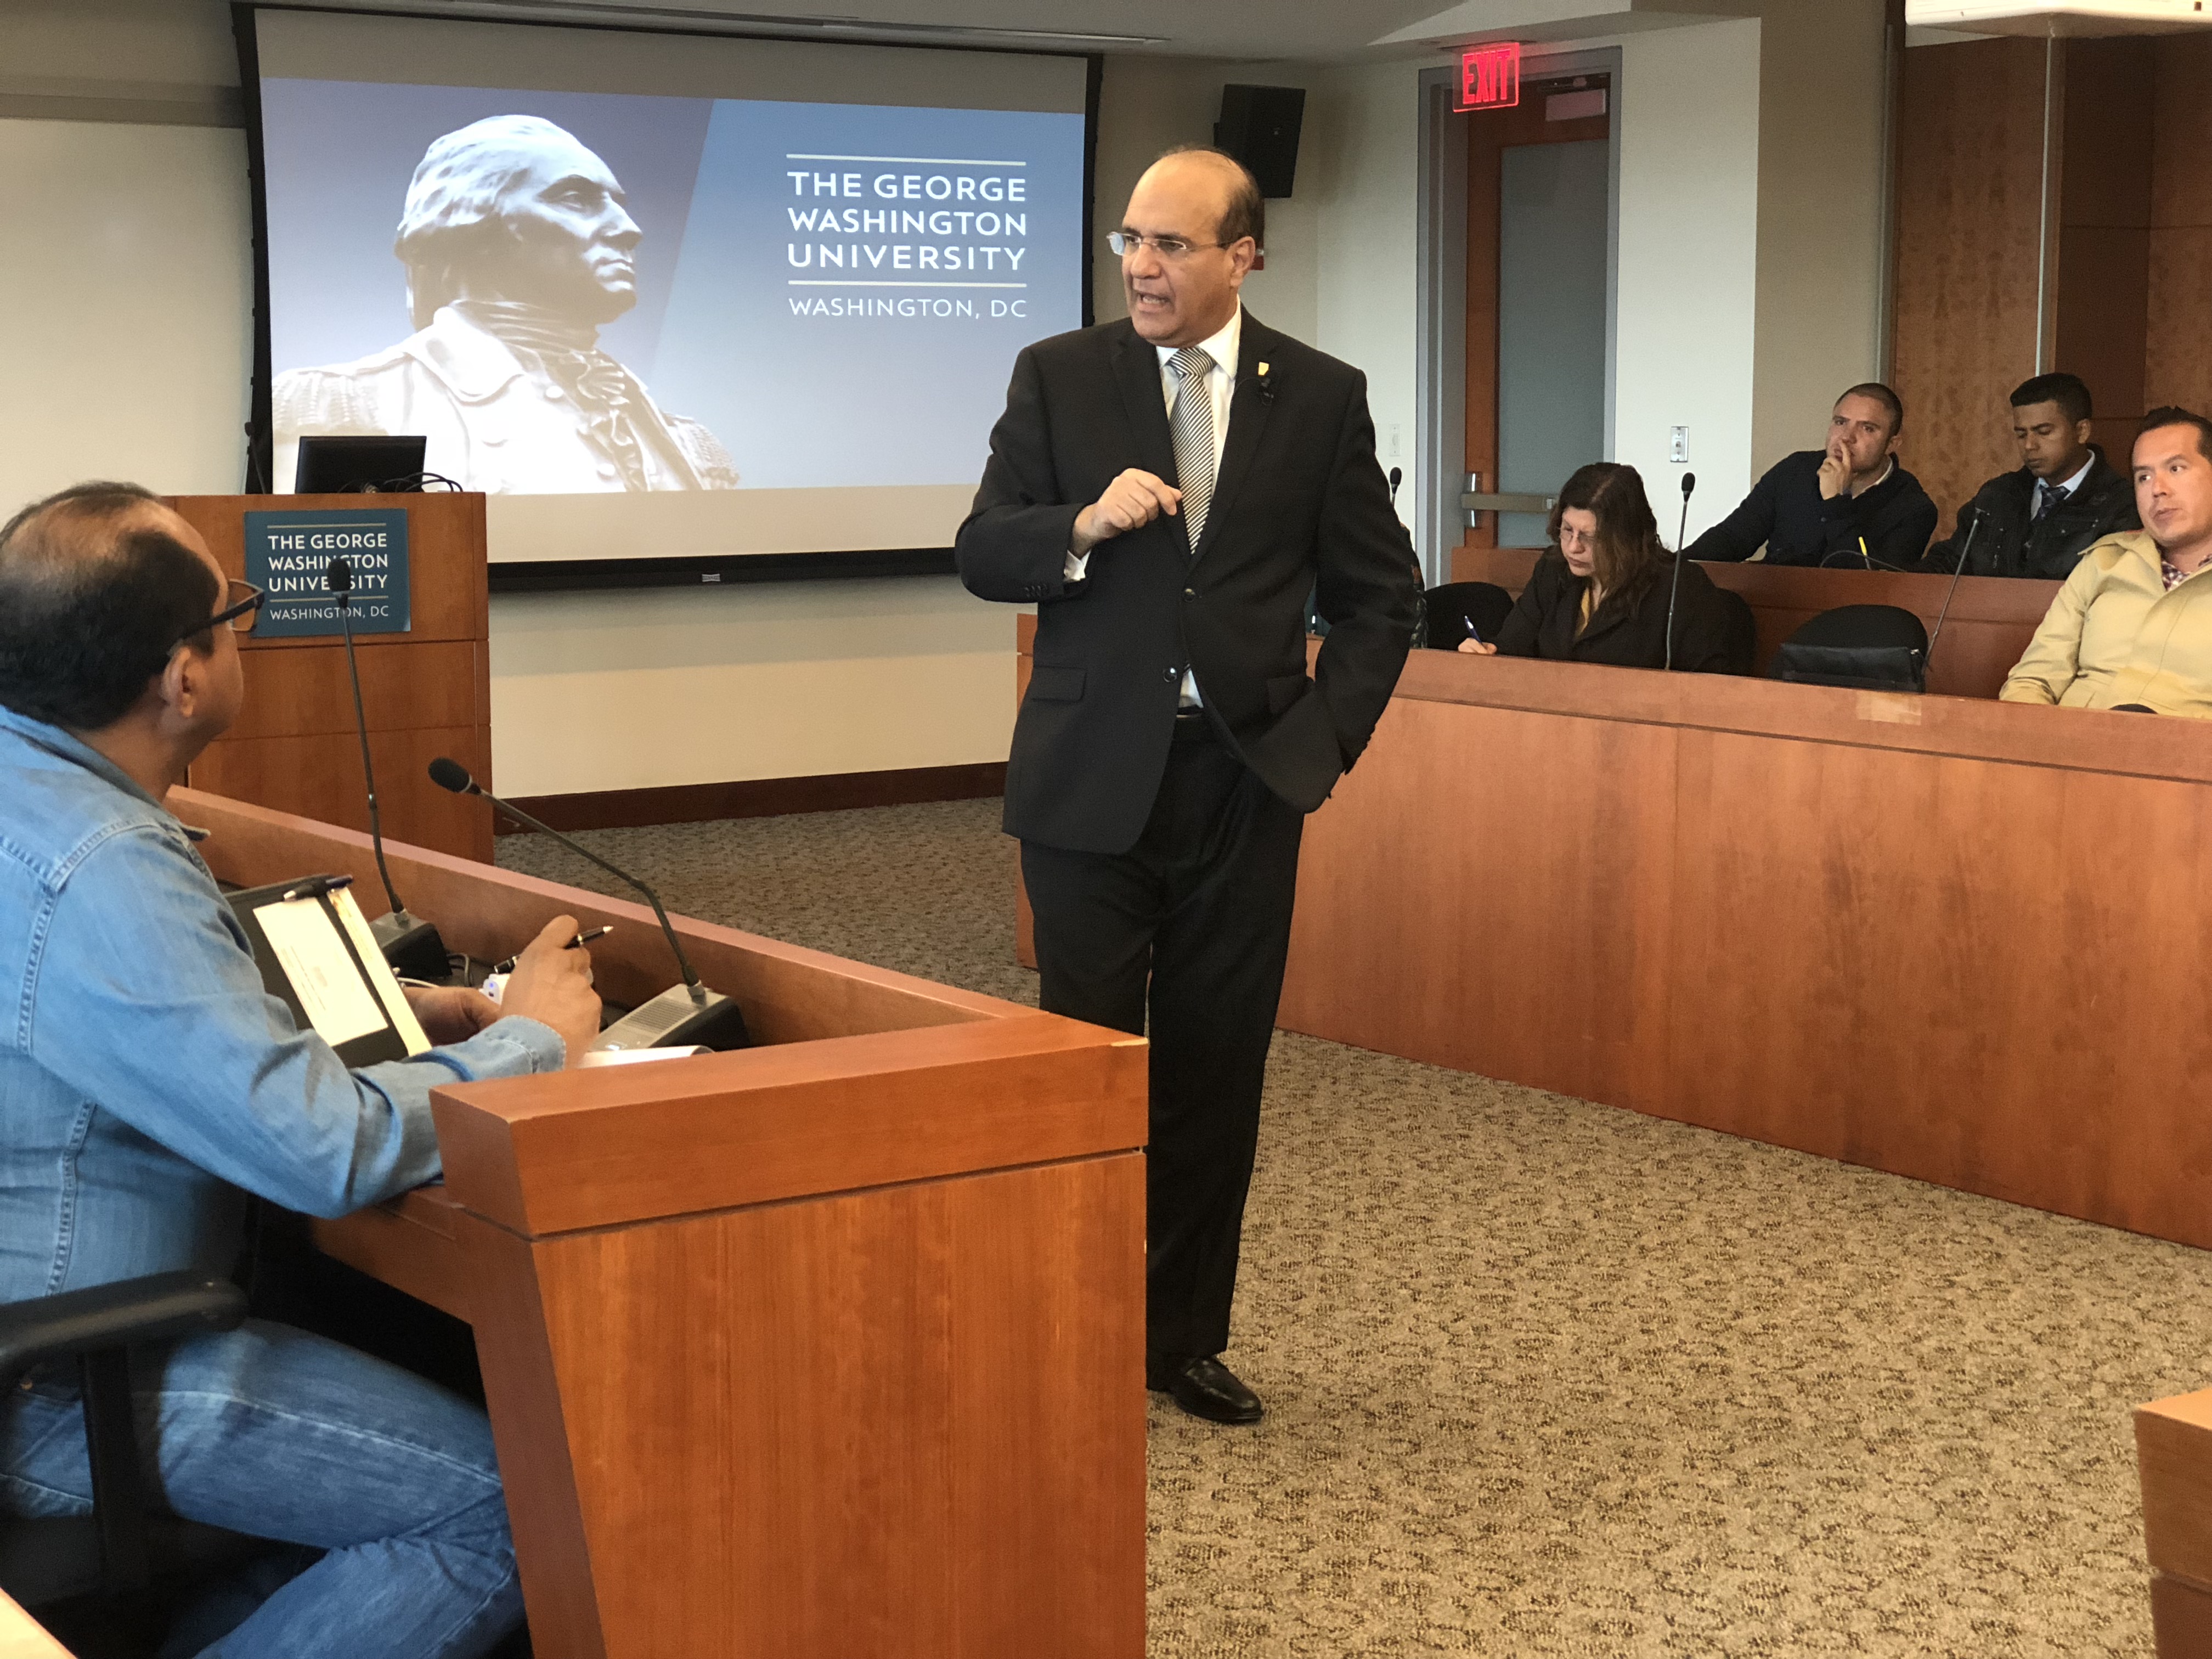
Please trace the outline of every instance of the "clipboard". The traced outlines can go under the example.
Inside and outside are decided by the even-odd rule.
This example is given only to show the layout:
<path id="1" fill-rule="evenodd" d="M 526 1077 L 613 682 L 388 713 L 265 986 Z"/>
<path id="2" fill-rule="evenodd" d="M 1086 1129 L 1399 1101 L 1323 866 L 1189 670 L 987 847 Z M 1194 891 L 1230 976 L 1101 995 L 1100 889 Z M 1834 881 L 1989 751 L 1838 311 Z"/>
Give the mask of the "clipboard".
<path id="1" fill-rule="evenodd" d="M 287 1005 L 299 1030 L 318 1031 L 350 1069 L 409 1058 L 431 1048 L 392 970 L 377 948 L 345 877 L 306 877 L 238 891 L 227 896 L 250 943 L 266 990 Z"/>

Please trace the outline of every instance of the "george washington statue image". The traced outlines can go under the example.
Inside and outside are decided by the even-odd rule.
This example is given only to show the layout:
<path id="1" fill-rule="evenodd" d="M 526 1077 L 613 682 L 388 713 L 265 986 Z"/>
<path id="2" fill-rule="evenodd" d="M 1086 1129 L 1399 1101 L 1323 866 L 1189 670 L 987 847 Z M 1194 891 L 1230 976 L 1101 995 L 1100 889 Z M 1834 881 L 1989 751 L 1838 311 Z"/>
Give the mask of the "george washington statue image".
<path id="1" fill-rule="evenodd" d="M 392 347 L 346 364 L 288 370 L 273 385 L 276 488 L 289 488 L 299 437 L 343 434 L 422 434 L 428 438 L 425 467 L 476 491 L 540 494 L 736 488 L 738 477 L 724 447 L 702 424 L 661 411 L 634 374 L 598 347 L 598 330 L 636 303 L 635 252 L 641 237 L 617 179 L 599 157 L 562 129 L 535 116 L 509 115 L 483 119 L 434 140 L 416 167 L 407 192 L 394 250 L 406 268 L 414 333 Z"/>

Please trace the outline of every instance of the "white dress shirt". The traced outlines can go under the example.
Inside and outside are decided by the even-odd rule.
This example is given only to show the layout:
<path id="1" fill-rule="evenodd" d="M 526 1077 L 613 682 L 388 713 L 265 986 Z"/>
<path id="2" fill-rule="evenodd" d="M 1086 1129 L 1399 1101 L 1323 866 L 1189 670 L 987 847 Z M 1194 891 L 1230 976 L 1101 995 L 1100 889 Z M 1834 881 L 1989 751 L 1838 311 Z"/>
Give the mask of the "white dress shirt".
<path id="1" fill-rule="evenodd" d="M 2046 480 L 2038 479 L 2032 504 L 2032 516 L 2039 516 L 2045 509 L 2045 496 L 2051 497 L 2049 506 L 2054 506 L 2072 495 L 2081 486 L 2094 464 L 2095 457 L 2093 453 L 2075 475 L 2056 486 Z"/>
<path id="2" fill-rule="evenodd" d="M 1212 405 L 1216 481 L 1223 458 L 1237 368 L 1241 334 L 1241 304 L 1222 330 L 1198 344 L 1213 361 L 1202 382 Z M 1170 365 L 1180 347 L 1156 346 L 1158 359 L 1164 409 L 1171 422 L 1175 402 L 1182 383 Z M 1066 556 L 1065 580 L 1072 583 L 1084 580 L 1090 555 L 1077 556 L 1071 550 Z M 1197 707 L 1201 702 L 1193 672 L 1185 668 L 1179 701 L 1182 707 Z"/>

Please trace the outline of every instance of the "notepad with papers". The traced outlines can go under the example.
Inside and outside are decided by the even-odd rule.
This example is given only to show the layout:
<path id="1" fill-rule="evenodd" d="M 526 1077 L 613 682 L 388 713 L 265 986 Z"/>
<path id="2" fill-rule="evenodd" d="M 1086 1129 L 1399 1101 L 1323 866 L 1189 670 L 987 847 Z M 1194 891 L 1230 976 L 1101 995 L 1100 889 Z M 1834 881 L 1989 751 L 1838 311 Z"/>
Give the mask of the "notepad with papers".
<path id="1" fill-rule="evenodd" d="M 343 878 L 310 877 L 234 893 L 229 901 L 252 945 L 267 991 L 286 1003 L 299 1027 L 316 1030 L 350 1067 L 420 1054 L 431 1046 L 389 966 L 378 949 L 358 905 Z"/>

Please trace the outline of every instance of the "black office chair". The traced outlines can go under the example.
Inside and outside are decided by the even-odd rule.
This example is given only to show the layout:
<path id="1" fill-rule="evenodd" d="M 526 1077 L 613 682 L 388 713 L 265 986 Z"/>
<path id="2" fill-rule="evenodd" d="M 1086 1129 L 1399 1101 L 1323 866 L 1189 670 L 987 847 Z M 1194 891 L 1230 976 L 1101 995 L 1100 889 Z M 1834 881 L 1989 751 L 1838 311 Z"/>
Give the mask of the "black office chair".
<path id="1" fill-rule="evenodd" d="M 1730 589 L 1715 587 L 1726 618 L 1724 641 L 1728 660 L 1727 673 L 1747 677 L 1753 672 L 1757 647 L 1757 625 L 1753 610 L 1744 597 Z"/>
<path id="2" fill-rule="evenodd" d="M 191 1272 L 175 1271 L 0 1306 L 0 1399 L 41 1364 L 75 1360 L 82 1387 L 94 1513 L 86 1517 L 0 1519 L 0 1587 L 28 1609 L 94 1595 L 124 1607 L 156 1585 L 218 1572 L 270 1547 L 264 1541 L 161 1514 L 149 1504 L 132 1406 L 127 1358 L 134 1347 L 235 1328 L 246 1316 L 246 1297 L 235 1285 Z"/>
<path id="3" fill-rule="evenodd" d="M 1923 692 L 1929 641 L 1925 627 L 1916 615 L 1899 607 L 1880 605 L 1858 605 L 1836 608 L 1812 617 L 1784 642 L 1769 672 L 1770 677 L 1790 682 L 1901 692 Z"/>
<path id="4" fill-rule="evenodd" d="M 1429 589 L 1425 595 L 1425 643 L 1434 649 L 1454 650 L 1468 636 L 1467 625 L 1471 620 L 1484 641 L 1492 641 L 1515 605 L 1514 597 L 1505 588 L 1487 581 L 1449 583 Z"/>

